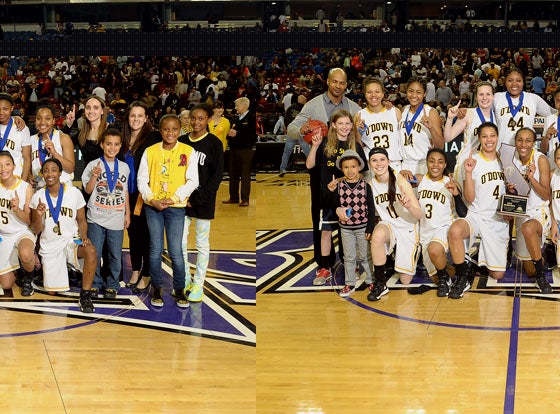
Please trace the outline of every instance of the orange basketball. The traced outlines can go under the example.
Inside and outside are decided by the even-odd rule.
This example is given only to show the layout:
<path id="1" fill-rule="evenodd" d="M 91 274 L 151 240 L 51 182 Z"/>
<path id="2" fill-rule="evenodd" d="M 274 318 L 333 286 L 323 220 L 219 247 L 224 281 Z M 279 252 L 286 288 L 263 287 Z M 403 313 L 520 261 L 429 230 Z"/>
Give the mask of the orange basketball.
<path id="1" fill-rule="evenodd" d="M 328 129 L 327 124 L 320 120 L 310 120 L 309 125 L 311 129 L 311 131 L 304 135 L 303 139 L 309 144 L 312 144 L 312 137 L 319 131 L 321 132 L 321 136 L 324 137 L 328 134 Z"/>

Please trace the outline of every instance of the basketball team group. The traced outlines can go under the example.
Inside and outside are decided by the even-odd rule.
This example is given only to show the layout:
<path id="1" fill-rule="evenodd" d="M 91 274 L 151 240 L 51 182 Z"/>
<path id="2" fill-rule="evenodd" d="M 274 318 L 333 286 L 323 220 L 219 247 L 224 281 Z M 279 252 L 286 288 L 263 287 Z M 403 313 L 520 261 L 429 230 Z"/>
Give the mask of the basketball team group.
<path id="1" fill-rule="evenodd" d="M 162 264 L 162 254 L 166 240 L 173 271 L 172 297 L 180 309 L 203 300 L 203 286 L 208 264 L 210 223 L 214 217 L 216 196 L 223 174 L 223 143 L 207 128 L 213 113 L 213 106 L 203 103 L 191 108 L 187 131 L 176 114 L 166 114 L 160 118 L 158 128 L 153 128 L 146 103 L 133 101 L 125 113 L 122 131 L 111 127 L 107 121 L 108 112 L 104 101 L 94 94 L 83 102 L 83 115 L 77 119 L 75 106 L 66 116 L 63 129 L 55 128 L 56 110 L 49 101 L 39 101 L 34 112 L 36 134 L 32 135 L 22 118 L 12 115 L 14 104 L 11 94 L 1 93 L 0 101 L 0 283 L 5 292 L 18 283 L 22 296 L 32 296 L 40 281 L 43 290 L 51 294 L 70 290 L 69 268 L 82 273 L 78 307 L 85 313 L 95 312 L 93 299 L 101 295 L 106 299 L 115 299 L 121 286 L 124 231 L 128 230 L 132 275 L 126 286 L 136 293 L 151 290 L 151 305 L 157 307 L 164 307 Z M 189 227 L 194 221 L 197 256 L 194 276 L 186 270 Z M 75 145 L 79 147 L 86 165 L 81 177 L 75 177 Z M 248 112 L 248 103 L 240 99 L 235 106 L 240 114 Z M 76 120 L 78 133 L 73 133 Z"/>
<path id="2" fill-rule="evenodd" d="M 553 293 L 543 262 L 542 249 L 547 237 L 558 243 L 560 216 L 560 159 L 558 131 L 559 127 L 560 89 L 554 95 L 555 108 L 551 108 L 538 94 L 524 90 L 524 74 L 514 66 L 505 76 L 506 91 L 495 93 L 492 83 L 481 81 L 475 87 L 476 107 L 466 108 L 459 102 L 447 106 L 447 117 L 441 117 L 437 110 L 425 102 L 426 84 L 422 78 L 412 77 L 406 84 L 407 105 L 400 109 L 386 102 L 384 83 L 374 77 L 365 78 L 362 89 L 368 106 L 362 108 L 345 96 L 347 76 L 343 69 L 335 68 L 329 72 L 326 92 L 308 101 L 287 129 L 289 139 L 298 139 L 307 156 L 306 165 L 310 172 L 311 202 L 314 236 L 314 258 L 318 266 L 313 285 L 324 285 L 330 278 L 335 259 L 331 232 L 339 229 L 345 280 L 339 296 L 347 297 L 356 291 L 357 273 L 366 272 L 367 300 L 376 301 L 388 293 L 387 280 L 388 257 L 394 257 L 394 269 L 403 285 L 410 284 L 417 270 L 419 256 L 427 272 L 437 286 L 437 296 L 459 299 L 470 289 L 472 280 L 469 276 L 467 254 L 477 244 L 477 265 L 486 268 L 490 278 L 503 279 L 508 262 L 509 247 L 542 294 Z M 444 145 L 462 135 L 463 140 L 454 171 L 449 170 Z M 543 136 L 538 145 L 534 128 L 535 116 L 545 117 Z M 512 180 L 506 172 L 516 170 L 520 180 Z M 449 260 L 454 269 L 454 278 L 448 274 Z M 320 120 L 329 128 L 324 135 Z"/>

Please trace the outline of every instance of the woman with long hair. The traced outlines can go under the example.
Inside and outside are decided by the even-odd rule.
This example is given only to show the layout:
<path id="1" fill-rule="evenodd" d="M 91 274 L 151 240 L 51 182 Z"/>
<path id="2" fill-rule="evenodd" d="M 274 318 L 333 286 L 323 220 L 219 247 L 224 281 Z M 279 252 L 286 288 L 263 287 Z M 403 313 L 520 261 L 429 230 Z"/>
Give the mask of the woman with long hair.
<path id="1" fill-rule="evenodd" d="M 417 254 L 419 238 L 418 229 L 418 221 L 423 217 L 423 212 L 411 186 L 404 175 L 396 173 L 391 167 L 388 152 L 383 148 L 373 148 L 369 154 L 369 166 L 373 175 L 371 183 L 376 211 L 380 218 L 379 223 L 375 226 L 371 239 L 371 251 L 374 268 L 373 286 L 368 295 L 368 300 L 373 301 L 379 300 L 382 296 L 388 293 L 386 285 L 385 266 L 388 254 L 395 250 L 395 270 L 399 275 L 401 283 L 406 284 L 410 283 L 416 271 Z"/>
<path id="2" fill-rule="evenodd" d="M 136 293 L 143 291 L 149 286 L 150 279 L 149 268 L 149 244 L 145 242 L 149 239 L 149 233 L 142 201 L 139 192 L 136 178 L 144 149 L 162 140 L 159 132 L 153 130 L 153 126 L 149 116 L 148 106 L 143 101 L 134 101 L 129 105 L 125 115 L 125 121 L 122 132 L 122 152 L 124 160 L 129 167 L 131 174 L 128 191 L 131 209 L 131 223 L 127 230 L 129 239 L 129 245 L 132 271 L 132 275 L 126 287 L 133 288 Z"/>

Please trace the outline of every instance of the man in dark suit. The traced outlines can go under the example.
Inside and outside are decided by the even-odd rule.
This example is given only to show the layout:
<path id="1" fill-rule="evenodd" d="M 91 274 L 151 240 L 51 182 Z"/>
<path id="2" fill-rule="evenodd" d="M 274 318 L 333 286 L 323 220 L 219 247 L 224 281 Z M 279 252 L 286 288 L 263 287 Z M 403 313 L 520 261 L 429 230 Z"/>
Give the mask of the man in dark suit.
<path id="1" fill-rule="evenodd" d="M 231 122 L 232 127 L 228 133 L 228 141 L 230 150 L 229 169 L 229 199 L 223 201 L 224 204 L 238 204 L 243 208 L 249 205 L 251 170 L 253 151 L 253 146 L 257 143 L 256 122 L 256 118 L 254 113 L 249 111 L 250 101 L 247 97 L 242 97 L 235 100 L 235 107 L 238 117 Z M 241 181 L 241 193 L 239 193 L 239 181 Z"/>

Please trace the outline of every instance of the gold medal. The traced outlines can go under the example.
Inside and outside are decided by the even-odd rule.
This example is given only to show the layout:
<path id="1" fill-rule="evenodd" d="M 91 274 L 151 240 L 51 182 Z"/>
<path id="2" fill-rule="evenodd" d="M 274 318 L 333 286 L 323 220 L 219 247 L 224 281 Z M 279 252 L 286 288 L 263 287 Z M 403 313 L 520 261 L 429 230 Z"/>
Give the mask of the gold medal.
<path id="1" fill-rule="evenodd" d="M 60 228 L 58 224 L 53 227 L 53 232 L 59 235 L 61 235 Z"/>

